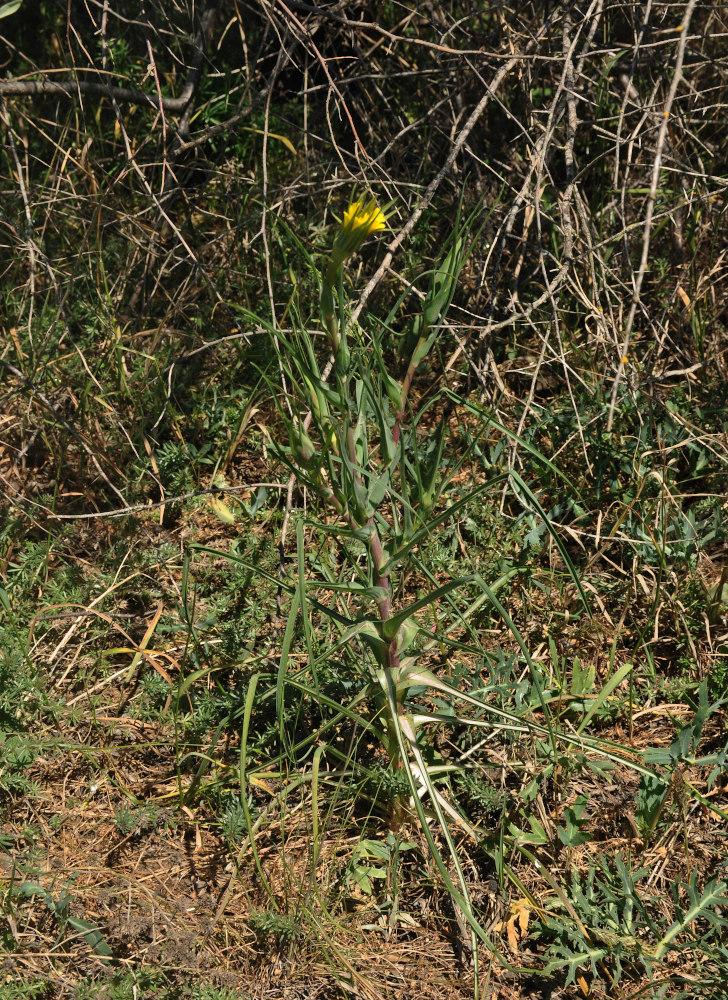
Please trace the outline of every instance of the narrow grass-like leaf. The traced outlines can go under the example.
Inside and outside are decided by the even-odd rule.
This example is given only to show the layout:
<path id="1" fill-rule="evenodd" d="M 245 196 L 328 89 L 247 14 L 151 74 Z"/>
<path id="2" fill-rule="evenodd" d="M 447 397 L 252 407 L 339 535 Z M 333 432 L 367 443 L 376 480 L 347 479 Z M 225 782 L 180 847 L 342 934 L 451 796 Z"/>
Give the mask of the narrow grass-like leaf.
<path id="1" fill-rule="evenodd" d="M 255 829 L 250 812 L 248 801 L 247 776 L 247 759 L 250 722 L 255 703 L 255 697 L 259 674 L 255 673 L 250 679 L 246 693 L 240 746 L 239 763 L 240 801 L 242 807 L 248 835 L 248 840 L 256 869 L 263 885 L 269 897 L 273 900 L 273 893 L 261 865 L 256 846 Z"/>
<path id="2" fill-rule="evenodd" d="M 570 479 L 556 465 L 534 446 L 518 435 L 511 429 L 494 418 L 491 413 L 469 400 L 463 398 L 450 390 L 445 388 L 444 392 L 458 405 L 486 420 L 489 425 L 493 426 L 548 469 L 564 482 L 578 495 L 578 491 Z"/>
<path id="3" fill-rule="evenodd" d="M 473 574 L 450 581 L 429 593 L 404 609 L 396 613 L 381 625 L 382 634 L 385 640 L 390 641 L 395 637 L 401 625 L 418 611 L 436 602 L 442 597 L 476 579 Z"/>
<path id="4" fill-rule="evenodd" d="M 542 519 L 547 530 L 553 539 L 557 547 L 573 581 L 577 588 L 586 612 L 591 618 L 591 610 L 578 573 L 558 533 L 554 528 L 535 495 L 519 474 L 513 470 L 510 475 L 526 495 L 529 501 L 535 508 L 537 512 Z"/>
<path id="5" fill-rule="evenodd" d="M 408 541 L 395 552 L 381 569 L 383 575 L 389 574 L 402 559 L 406 555 L 437 528 L 455 515 L 473 500 L 494 486 L 508 478 L 509 473 L 503 473 L 496 476 L 488 482 L 454 503 L 449 507 L 420 527 Z"/>
<path id="6" fill-rule="evenodd" d="M 276 691 L 276 713 L 279 723 L 279 733 L 282 744 L 285 745 L 286 738 L 284 725 L 283 696 L 288 665 L 288 660 L 295 627 L 295 623 L 300 604 L 300 590 L 297 586 L 292 598 L 282 642 L 277 676 Z"/>
<path id="7" fill-rule="evenodd" d="M 634 668 L 632 662 L 627 662 L 614 674 L 609 679 L 592 703 L 577 730 L 578 733 L 583 732 L 586 728 L 594 715 L 605 703 L 611 694 L 630 674 Z"/>

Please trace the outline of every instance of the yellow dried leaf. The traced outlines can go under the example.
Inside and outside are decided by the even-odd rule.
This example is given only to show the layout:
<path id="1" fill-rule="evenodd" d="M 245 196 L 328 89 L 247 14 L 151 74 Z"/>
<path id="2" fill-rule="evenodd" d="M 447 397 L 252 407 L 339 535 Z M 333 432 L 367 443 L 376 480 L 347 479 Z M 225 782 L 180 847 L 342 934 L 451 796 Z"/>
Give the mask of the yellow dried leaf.
<path id="1" fill-rule="evenodd" d="M 505 928 L 509 946 L 514 953 L 518 953 L 520 941 L 525 939 L 527 935 L 531 909 L 530 902 L 526 898 L 521 898 L 512 903 L 506 920 L 498 923 L 495 927 L 494 931 L 501 931 Z"/>
<path id="2" fill-rule="evenodd" d="M 530 915 L 530 907 L 527 900 L 519 900 L 520 905 L 516 916 L 518 923 L 521 937 L 525 937 L 527 933 Z"/>
<path id="3" fill-rule="evenodd" d="M 677 290 L 678 294 L 682 300 L 687 309 L 690 310 L 692 309 L 692 304 L 690 298 L 682 287 L 683 286 L 678 285 Z"/>

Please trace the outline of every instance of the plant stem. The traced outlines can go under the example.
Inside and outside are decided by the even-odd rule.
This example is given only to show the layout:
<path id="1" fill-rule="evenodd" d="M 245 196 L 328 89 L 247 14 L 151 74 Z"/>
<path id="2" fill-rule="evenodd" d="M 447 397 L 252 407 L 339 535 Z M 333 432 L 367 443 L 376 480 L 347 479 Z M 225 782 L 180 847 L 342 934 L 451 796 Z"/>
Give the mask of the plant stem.
<path id="1" fill-rule="evenodd" d="M 420 349 L 425 340 L 425 337 L 420 337 L 412 355 L 401 389 L 401 406 L 395 415 L 395 423 L 392 435 L 392 440 L 394 445 L 398 444 L 401 432 L 401 422 L 403 418 L 409 391 L 418 365 L 415 360 Z"/>

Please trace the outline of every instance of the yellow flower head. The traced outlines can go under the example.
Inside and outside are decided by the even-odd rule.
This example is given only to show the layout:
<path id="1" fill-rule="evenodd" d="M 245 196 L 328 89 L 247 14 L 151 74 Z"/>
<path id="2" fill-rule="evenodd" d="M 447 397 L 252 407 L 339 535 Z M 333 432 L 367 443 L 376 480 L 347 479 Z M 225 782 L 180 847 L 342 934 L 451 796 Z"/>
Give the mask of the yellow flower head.
<path id="1" fill-rule="evenodd" d="M 360 200 L 355 202 L 344 212 L 343 230 L 360 233 L 362 240 L 371 234 L 386 228 L 386 220 L 384 215 L 372 198 L 365 206 Z"/>
<path id="2" fill-rule="evenodd" d="M 374 199 L 370 199 L 365 205 L 362 201 L 354 201 L 345 212 L 341 228 L 334 241 L 333 256 L 341 262 L 359 249 L 366 238 L 376 232 L 386 229 L 386 218 Z"/>

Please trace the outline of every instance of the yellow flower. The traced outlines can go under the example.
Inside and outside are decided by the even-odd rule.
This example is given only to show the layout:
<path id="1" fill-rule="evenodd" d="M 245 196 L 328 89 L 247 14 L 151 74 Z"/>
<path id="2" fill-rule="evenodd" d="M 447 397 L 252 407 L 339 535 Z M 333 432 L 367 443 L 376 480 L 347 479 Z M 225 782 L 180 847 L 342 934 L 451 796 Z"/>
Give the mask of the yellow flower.
<path id="1" fill-rule="evenodd" d="M 371 234 L 386 228 L 386 220 L 384 215 L 372 198 L 365 207 L 361 201 L 354 202 L 344 213 L 343 228 L 347 231 L 354 231 L 361 234 L 362 240 Z"/>
<path id="2" fill-rule="evenodd" d="M 337 365 L 348 366 L 345 336 L 345 328 L 339 336 L 337 321 L 335 317 L 334 288 L 337 282 L 341 280 L 341 268 L 347 258 L 358 251 L 367 237 L 386 228 L 386 217 L 373 198 L 365 204 L 362 200 L 353 201 L 345 211 L 341 226 L 334 240 L 330 258 L 323 276 L 321 287 L 321 309 L 331 340 L 333 348 L 337 353 Z"/>
<path id="3" fill-rule="evenodd" d="M 366 238 L 372 234 L 386 228 L 386 218 L 374 199 L 370 199 L 365 205 L 362 201 L 354 201 L 345 212 L 341 228 L 335 239 L 332 256 L 340 262 L 358 250 Z"/>

